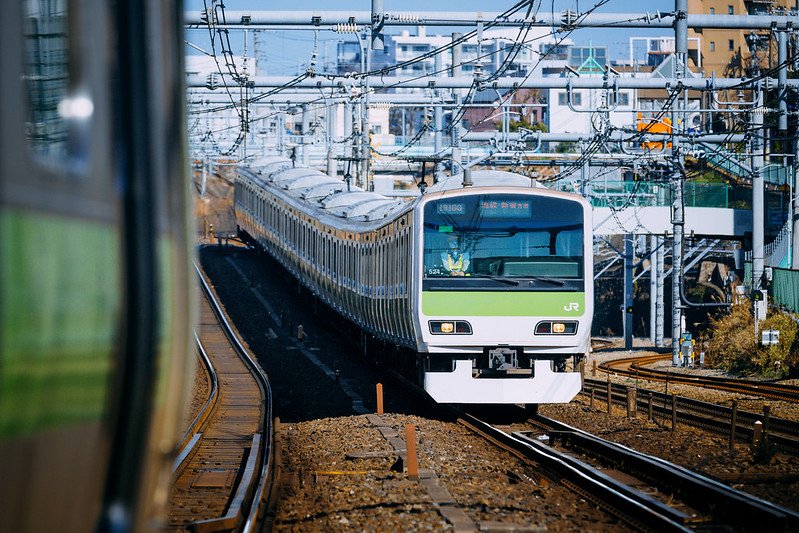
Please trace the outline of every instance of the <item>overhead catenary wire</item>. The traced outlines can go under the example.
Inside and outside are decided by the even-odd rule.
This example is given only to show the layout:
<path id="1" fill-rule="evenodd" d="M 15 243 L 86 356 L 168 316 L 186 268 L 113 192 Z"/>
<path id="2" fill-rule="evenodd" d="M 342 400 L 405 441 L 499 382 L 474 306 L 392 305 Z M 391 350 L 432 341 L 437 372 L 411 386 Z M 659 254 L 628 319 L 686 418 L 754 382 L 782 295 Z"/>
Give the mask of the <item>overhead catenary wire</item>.
<path id="1" fill-rule="evenodd" d="M 591 154 L 595 153 L 595 151 L 600 149 L 607 141 L 600 141 L 600 142 L 589 145 L 590 150 L 583 153 L 582 159 L 585 160 Z M 634 132 L 628 140 L 628 142 L 634 142 L 641 137 L 647 133 L 646 127 L 643 131 Z M 285 85 L 281 87 L 264 94 L 268 95 L 275 94 L 285 90 L 297 82 L 293 82 L 295 83 Z M 527 6 L 529 10 L 532 6 L 532 2 L 520 2 L 515 6 Z M 479 86 L 478 84 L 473 84 L 472 88 L 470 88 L 470 93 Z M 425 131 L 428 133 L 434 130 L 428 126 Z M 255 98 L 264 98 L 269 96 L 260 95 Z M 260 117 L 255 117 L 250 120 L 256 120 Z M 325 106 L 335 105 L 337 104 L 325 104 Z M 372 71 L 377 72 L 383 73 L 383 69 L 379 71 Z M 760 77 L 766 76 L 768 74 L 764 73 Z M 437 54 L 441 48 L 440 48 L 436 50 Z M 401 84 L 393 86 L 396 87 L 401 86 Z M 295 80 L 301 78 L 299 75 Z M 558 32 L 562 31 L 561 29 L 557 29 Z M 253 101 L 253 98 L 247 101 Z M 429 75 L 429 73 L 426 73 L 425 76 Z M 728 133 L 732 134 L 732 130 Z M 474 126 L 469 129 L 471 130 Z M 515 91 L 510 91 L 511 93 Z M 504 103 L 507 99 L 503 101 Z M 518 8 L 521 9 L 521 7 Z M 507 51 L 507 49 L 504 50 Z"/>

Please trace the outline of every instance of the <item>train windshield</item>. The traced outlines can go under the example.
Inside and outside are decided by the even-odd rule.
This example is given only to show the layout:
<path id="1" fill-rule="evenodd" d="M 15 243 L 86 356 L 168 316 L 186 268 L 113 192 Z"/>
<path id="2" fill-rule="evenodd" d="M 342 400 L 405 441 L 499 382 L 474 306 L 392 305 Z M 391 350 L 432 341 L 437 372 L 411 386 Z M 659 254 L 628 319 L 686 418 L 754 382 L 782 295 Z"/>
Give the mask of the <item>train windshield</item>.
<path id="1" fill-rule="evenodd" d="M 567 199 L 533 195 L 491 194 L 486 195 L 462 196 L 428 202 L 424 209 L 424 266 L 425 289 L 452 288 L 454 283 L 464 287 L 496 289 L 499 283 L 509 288 L 544 290 L 582 290 L 584 243 L 584 217 L 581 203 Z"/>

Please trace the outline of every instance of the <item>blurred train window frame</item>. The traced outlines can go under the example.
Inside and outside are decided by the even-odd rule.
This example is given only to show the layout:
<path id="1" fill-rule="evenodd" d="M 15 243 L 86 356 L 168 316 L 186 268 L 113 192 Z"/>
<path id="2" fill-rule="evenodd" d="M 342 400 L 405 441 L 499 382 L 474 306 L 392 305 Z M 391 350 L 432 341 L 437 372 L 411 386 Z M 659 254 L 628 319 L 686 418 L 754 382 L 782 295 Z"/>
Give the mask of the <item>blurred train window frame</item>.
<path id="1" fill-rule="evenodd" d="M 25 140 L 35 162 L 46 167 L 57 168 L 74 177 L 85 177 L 88 171 L 89 153 L 89 139 L 94 111 L 94 104 L 88 93 L 80 88 L 81 78 L 74 60 L 77 45 L 75 33 L 70 26 L 75 23 L 70 18 L 71 0 L 22 0 L 24 37 L 23 56 L 23 90 L 25 97 Z"/>

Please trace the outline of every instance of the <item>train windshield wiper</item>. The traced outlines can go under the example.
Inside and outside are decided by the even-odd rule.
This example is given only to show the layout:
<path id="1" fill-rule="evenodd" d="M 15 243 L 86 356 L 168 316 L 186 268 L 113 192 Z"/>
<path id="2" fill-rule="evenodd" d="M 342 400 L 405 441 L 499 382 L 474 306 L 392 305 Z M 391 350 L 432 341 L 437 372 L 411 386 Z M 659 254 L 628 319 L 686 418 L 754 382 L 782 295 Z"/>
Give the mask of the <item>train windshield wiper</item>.
<path id="1" fill-rule="evenodd" d="M 481 274 L 475 273 L 470 276 L 471 277 L 490 279 L 499 282 L 514 286 L 519 286 L 520 282 L 516 280 L 498 276 L 487 274 Z"/>
<path id="2" fill-rule="evenodd" d="M 565 282 L 559 279 L 539 276 L 530 276 L 526 278 L 532 281 L 540 281 L 549 283 L 553 285 L 560 286 L 564 286 Z"/>

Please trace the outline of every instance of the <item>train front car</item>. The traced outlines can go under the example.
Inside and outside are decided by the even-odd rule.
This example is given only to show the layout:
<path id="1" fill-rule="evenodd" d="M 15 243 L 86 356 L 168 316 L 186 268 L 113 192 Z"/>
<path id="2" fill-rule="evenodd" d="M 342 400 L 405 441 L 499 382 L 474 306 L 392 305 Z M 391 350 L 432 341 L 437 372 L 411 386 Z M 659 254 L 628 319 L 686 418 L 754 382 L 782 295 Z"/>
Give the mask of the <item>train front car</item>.
<path id="1" fill-rule="evenodd" d="M 428 354 L 425 363 L 424 387 L 434 400 L 444 403 L 508 403 L 531 404 L 568 402 L 581 390 L 581 377 L 575 365 L 567 372 L 567 360 L 579 361 L 588 353 L 593 307 L 592 217 L 589 203 L 579 196 L 531 186 L 530 179 L 502 171 L 473 172 L 473 186 L 464 187 L 460 176 L 452 177 L 430 188 L 417 207 L 415 223 L 417 231 L 416 291 L 419 351 Z"/>

